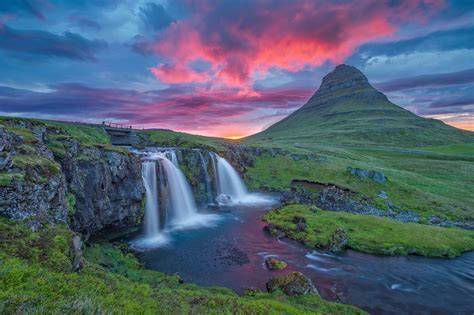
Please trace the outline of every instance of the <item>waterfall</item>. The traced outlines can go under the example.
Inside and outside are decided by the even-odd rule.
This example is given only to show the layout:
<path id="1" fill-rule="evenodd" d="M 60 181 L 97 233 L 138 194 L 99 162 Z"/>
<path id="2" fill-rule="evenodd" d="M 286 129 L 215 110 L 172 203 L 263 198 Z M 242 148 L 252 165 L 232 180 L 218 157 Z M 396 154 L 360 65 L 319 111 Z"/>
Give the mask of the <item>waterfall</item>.
<path id="1" fill-rule="evenodd" d="M 212 202 L 212 195 L 211 183 L 211 179 L 209 175 L 207 165 L 201 151 L 199 149 L 198 152 L 201 161 L 201 165 L 204 172 L 205 178 L 205 183 L 207 198 L 208 202 Z"/>
<path id="2" fill-rule="evenodd" d="M 215 188 L 216 194 L 217 196 L 221 194 L 219 187 L 219 178 L 217 168 L 216 156 L 218 155 L 213 152 L 209 152 L 209 154 L 212 166 L 214 178 L 215 180 Z"/>
<path id="3" fill-rule="evenodd" d="M 168 212 L 172 217 L 173 223 L 178 224 L 192 221 L 194 216 L 197 214 L 197 210 L 190 186 L 180 169 L 163 154 L 159 160 L 159 161 L 163 168 L 168 185 L 168 193 L 170 204 L 170 211 Z"/>
<path id="4" fill-rule="evenodd" d="M 179 165 L 176 152 L 175 150 L 172 150 L 165 152 L 165 156 L 178 168 L 179 168 Z"/>
<path id="5" fill-rule="evenodd" d="M 249 194 L 245 185 L 236 170 L 223 158 L 215 154 L 215 156 L 217 163 L 217 167 L 218 191 L 219 195 L 223 195 L 222 194 L 230 196 L 234 202 L 242 200 L 246 198 Z"/>
<path id="6" fill-rule="evenodd" d="M 156 165 L 156 161 L 144 161 L 142 167 L 142 176 L 146 192 L 145 217 L 145 232 L 147 237 L 150 238 L 156 237 L 159 233 L 159 218 L 157 188 Z"/>

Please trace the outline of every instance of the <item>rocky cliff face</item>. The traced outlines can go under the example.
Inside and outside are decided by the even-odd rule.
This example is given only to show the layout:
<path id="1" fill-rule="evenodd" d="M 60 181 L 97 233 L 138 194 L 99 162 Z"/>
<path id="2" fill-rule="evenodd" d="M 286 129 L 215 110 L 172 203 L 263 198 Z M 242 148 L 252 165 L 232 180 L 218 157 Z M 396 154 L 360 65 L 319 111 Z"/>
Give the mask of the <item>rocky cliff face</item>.
<path id="1" fill-rule="evenodd" d="M 70 225 L 72 229 L 86 235 L 90 235 L 105 228 L 113 227 L 132 226 L 138 224 L 142 218 L 142 199 L 144 191 L 141 175 L 141 168 L 139 159 L 131 155 L 90 147 L 83 147 L 74 142 L 68 142 L 66 156 L 60 161 L 66 180 L 68 193 L 73 196 L 75 205 L 73 212 L 70 216 Z"/>
<path id="2" fill-rule="evenodd" d="M 84 144 L 70 136 L 63 129 L 46 125 L 41 121 L 13 120 L 2 121 L 0 128 L 0 215 L 16 220 L 26 221 L 32 228 L 38 229 L 45 223 L 68 224 L 72 230 L 80 232 L 87 237 L 109 227 L 133 226 L 139 223 L 143 217 L 142 205 L 143 187 L 140 162 L 137 157 L 124 151 L 113 151 L 113 148 Z"/>

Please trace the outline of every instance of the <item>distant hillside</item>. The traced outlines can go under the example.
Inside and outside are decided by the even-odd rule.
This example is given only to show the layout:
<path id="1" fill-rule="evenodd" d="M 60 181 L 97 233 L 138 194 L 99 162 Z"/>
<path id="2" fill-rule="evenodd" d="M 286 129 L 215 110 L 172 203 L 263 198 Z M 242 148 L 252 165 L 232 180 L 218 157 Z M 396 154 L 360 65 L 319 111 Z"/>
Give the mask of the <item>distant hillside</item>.
<path id="1" fill-rule="evenodd" d="M 457 129 L 447 125 L 438 120 L 422 118 L 390 102 L 387 97 L 372 86 L 362 72 L 354 67 L 342 64 L 338 66 L 330 73 L 324 77 L 320 87 L 304 106 L 287 117 L 263 131 L 244 140 L 248 142 L 271 142 L 275 144 L 287 145 L 292 144 L 303 147 L 316 143 L 340 145 L 382 145 L 406 147 L 412 147 L 432 145 L 439 145 L 462 142 L 474 142 L 474 133 Z"/>

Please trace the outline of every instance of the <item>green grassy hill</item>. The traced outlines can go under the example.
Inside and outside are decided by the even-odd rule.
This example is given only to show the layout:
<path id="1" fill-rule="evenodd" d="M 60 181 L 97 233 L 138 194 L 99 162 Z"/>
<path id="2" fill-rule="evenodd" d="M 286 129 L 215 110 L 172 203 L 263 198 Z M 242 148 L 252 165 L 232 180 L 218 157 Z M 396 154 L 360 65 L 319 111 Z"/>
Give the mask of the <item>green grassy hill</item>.
<path id="1" fill-rule="evenodd" d="M 474 142 L 474 133 L 460 130 L 433 119 L 422 118 L 390 102 L 384 94 L 376 90 L 368 81 L 361 71 L 351 66 L 345 65 L 338 65 L 334 71 L 323 78 L 321 86 L 302 108 L 262 132 L 245 139 L 248 143 L 287 145 L 292 144 L 302 147 L 310 147 L 315 144 L 320 144 L 364 146 L 377 145 L 404 147 L 414 147 L 432 145 L 440 145 L 464 142 Z"/>
<path id="2" fill-rule="evenodd" d="M 372 87 L 365 76 L 356 68 L 341 64 L 323 79 L 321 86 L 303 107 L 266 130 L 242 140 L 244 144 L 258 147 L 279 148 L 313 158 L 296 160 L 289 156 L 262 156 L 257 158 L 254 166 L 249 168 L 245 178 L 252 189 L 267 189 L 290 190 L 292 179 L 306 180 L 342 186 L 371 199 L 373 203 L 383 208 L 390 204 L 417 212 L 426 220 L 432 215 L 463 221 L 474 221 L 474 181 L 471 175 L 474 171 L 474 133 L 457 129 L 437 120 L 422 118 L 390 102 L 386 96 Z M 378 184 L 368 180 L 359 180 L 347 171 L 348 166 L 383 172 L 389 178 L 386 184 Z M 378 196 L 382 190 L 390 196 L 385 201 Z"/>

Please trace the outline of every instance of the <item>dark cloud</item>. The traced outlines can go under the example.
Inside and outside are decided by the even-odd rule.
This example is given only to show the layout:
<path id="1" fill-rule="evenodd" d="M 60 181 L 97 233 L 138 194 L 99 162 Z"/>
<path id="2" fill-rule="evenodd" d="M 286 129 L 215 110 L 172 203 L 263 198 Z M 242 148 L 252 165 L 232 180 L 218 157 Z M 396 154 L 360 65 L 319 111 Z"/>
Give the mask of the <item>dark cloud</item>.
<path id="1" fill-rule="evenodd" d="M 70 19 L 70 21 L 76 24 L 81 28 L 86 29 L 90 29 L 98 31 L 100 31 L 102 28 L 99 23 L 83 16 L 77 15 L 71 15 L 69 19 Z"/>
<path id="2" fill-rule="evenodd" d="M 356 53 L 347 60 L 348 63 L 353 64 L 362 64 L 364 61 L 373 56 L 397 56 L 403 54 L 412 53 L 418 51 L 426 52 L 429 51 L 447 51 L 457 49 L 474 49 L 474 28 L 463 28 L 454 30 L 440 31 L 423 36 L 411 39 L 385 43 L 371 43 L 363 45 L 358 49 Z"/>
<path id="3" fill-rule="evenodd" d="M 384 92 L 390 92 L 421 87 L 434 86 L 444 86 L 451 85 L 464 84 L 474 82 L 474 69 L 470 69 L 468 70 L 451 73 L 445 73 L 424 75 L 412 77 L 398 79 L 390 81 L 378 83 L 374 84 L 377 88 Z"/>
<path id="4" fill-rule="evenodd" d="M 0 3 L 0 13 L 12 14 L 16 15 L 17 14 L 23 14 L 33 16 L 41 20 L 45 20 L 45 17 L 39 8 L 41 5 L 41 1 L 33 0 L 2 0 Z"/>
<path id="5" fill-rule="evenodd" d="M 89 40 L 78 34 L 67 32 L 61 35 L 57 35 L 49 32 L 36 30 L 17 30 L 4 25 L 0 30 L 0 49 L 11 52 L 22 54 L 19 56 L 35 56 L 58 57 L 66 58 L 76 60 L 82 60 L 95 61 L 97 52 L 107 46 L 106 42 L 102 40 Z"/>
<path id="6" fill-rule="evenodd" d="M 164 29 L 174 22 L 174 19 L 170 16 L 166 10 L 161 4 L 152 3 L 148 3 L 140 8 L 140 16 L 145 26 L 153 31 L 160 31 Z"/>

